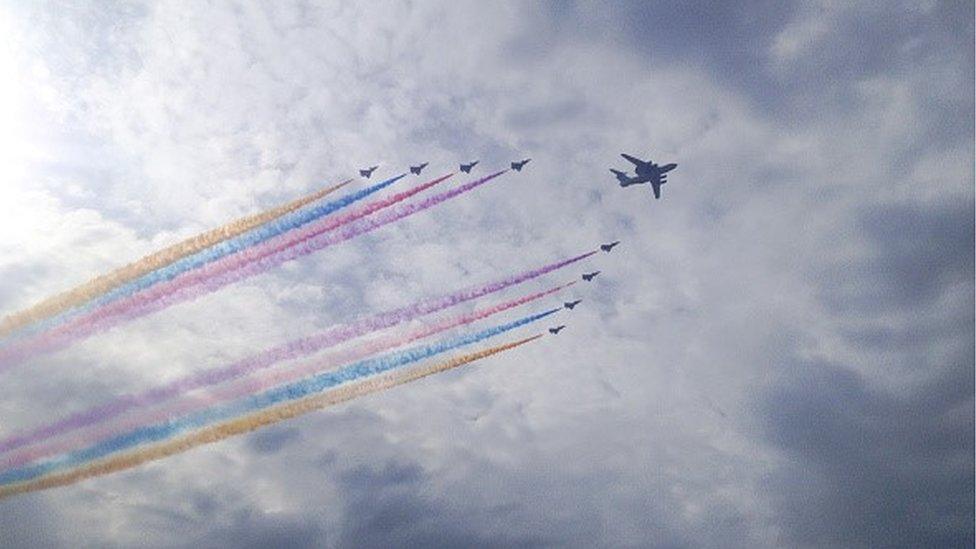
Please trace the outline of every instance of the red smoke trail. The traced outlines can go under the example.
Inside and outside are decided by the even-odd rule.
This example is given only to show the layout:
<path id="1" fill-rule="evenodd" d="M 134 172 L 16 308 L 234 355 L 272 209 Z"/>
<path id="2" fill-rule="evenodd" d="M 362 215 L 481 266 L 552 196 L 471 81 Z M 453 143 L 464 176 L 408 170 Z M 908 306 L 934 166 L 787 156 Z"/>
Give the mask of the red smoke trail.
<path id="1" fill-rule="evenodd" d="M 115 424 L 104 425 L 96 429 L 76 433 L 69 437 L 26 449 L 11 456 L 3 462 L 3 469 L 16 467 L 28 462 L 76 448 L 88 446 L 140 426 L 155 423 L 269 389 L 275 386 L 297 380 L 340 365 L 350 363 L 452 329 L 464 326 L 519 306 L 556 293 L 576 283 L 575 281 L 548 290 L 531 294 L 490 307 L 469 313 L 443 319 L 429 326 L 419 328 L 405 334 L 390 334 L 367 342 L 363 345 L 332 354 L 326 358 L 302 364 L 292 368 L 266 372 L 200 395 L 190 396 L 156 409 L 139 410 Z"/>

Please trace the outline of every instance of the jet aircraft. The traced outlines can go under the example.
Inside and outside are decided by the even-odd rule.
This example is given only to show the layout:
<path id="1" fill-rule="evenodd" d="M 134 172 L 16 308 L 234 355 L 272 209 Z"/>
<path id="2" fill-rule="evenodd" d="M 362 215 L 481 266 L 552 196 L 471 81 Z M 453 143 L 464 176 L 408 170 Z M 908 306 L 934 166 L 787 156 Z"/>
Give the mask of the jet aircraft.
<path id="1" fill-rule="evenodd" d="M 423 163 L 417 166 L 411 166 L 410 168 L 410 172 L 416 175 L 420 175 L 421 171 L 428 165 L 428 161 Z"/>
<path id="2" fill-rule="evenodd" d="M 475 166 L 480 162 L 478 161 L 474 161 L 468 164 L 461 164 L 460 166 L 460 170 L 465 173 L 470 173 Z"/>
<path id="3" fill-rule="evenodd" d="M 521 171 L 521 170 L 525 165 L 531 161 L 531 159 L 525 159 L 519 162 L 512 162 L 511 165 L 511 169 L 515 170 L 516 171 Z"/>
<path id="4" fill-rule="evenodd" d="M 565 325 L 561 325 L 553 328 L 549 328 L 549 332 L 554 335 L 558 335 L 559 332 L 566 327 Z"/>
<path id="5" fill-rule="evenodd" d="M 374 166 L 367 169 L 363 169 L 359 170 L 360 175 L 365 178 L 369 179 L 371 176 L 374 170 L 378 168 L 378 166 Z"/>
<path id="6" fill-rule="evenodd" d="M 601 250 L 607 253 L 608 253 L 616 246 L 621 242 L 619 241 L 615 241 L 607 244 L 602 244 L 600 247 Z"/>
<path id="7" fill-rule="evenodd" d="M 651 161 L 645 161 L 624 153 L 620 155 L 635 165 L 636 177 L 630 177 L 624 172 L 611 168 L 610 170 L 616 177 L 621 187 L 626 187 L 632 185 L 650 183 L 656 199 L 659 199 L 661 195 L 661 186 L 667 182 L 667 178 L 666 174 L 676 168 L 678 164 L 672 163 L 662 166 Z"/>
<path id="8" fill-rule="evenodd" d="M 596 276 L 600 274 L 601 271 L 594 271 L 596 272 L 587 273 L 582 275 L 583 280 L 588 282 L 593 280 Z"/>
<path id="9" fill-rule="evenodd" d="M 569 310 L 573 310 L 575 306 L 582 302 L 581 298 L 580 300 L 576 300 L 564 303 L 564 307 Z"/>

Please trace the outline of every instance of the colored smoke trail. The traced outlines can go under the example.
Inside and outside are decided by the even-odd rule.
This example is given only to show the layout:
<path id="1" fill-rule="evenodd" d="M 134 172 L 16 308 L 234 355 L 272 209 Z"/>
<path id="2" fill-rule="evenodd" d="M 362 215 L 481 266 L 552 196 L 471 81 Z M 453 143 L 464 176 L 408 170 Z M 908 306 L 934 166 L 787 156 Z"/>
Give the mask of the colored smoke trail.
<path id="1" fill-rule="evenodd" d="M 5 317 L 0 323 L 0 338 L 24 326 L 53 316 L 82 304 L 121 285 L 223 241 L 236 237 L 254 228 L 286 215 L 322 198 L 348 184 L 352 180 L 347 180 L 339 184 L 315 192 L 267 211 L 241 218 L 225 225 L 197 235 L 149 255 L 65 292 L 52 296 L 29 308 Z"/>
<path id="2" fill-rule="evenodd" d="M 592 256 L 596 251 L 586 253 L 503 278 L 486 284 L 477 285 L 449 294 L 425 300 L 415 304 L 385 312 L 281 345 L 225 367 L 188 376 L 165 385 L 134 395 L 123 396 L 104 405 L 71 415 L 60 421 L 0 440 L 0 452 L 4 452 L 47 439 L 70 430 L 87 426 L 106 420 L 136 407 L 153 405 L 188 391 L 226 381 L 269 366 L 276 362 L 308 354 L 368 333 L 382 329 L 465 302 L 485 296 L 548 274 Z"/>
<path id="3" fill-rule="evenodd" d="M 89 432 L 82 432 L 55 441 L 49 444 L 34 446 L 12 456 L 3 463 L 3 469 L 16 467 L 32 461 L 80 447 L 85 447 L 140 426 L 162 421 L 262 391 L 312 375 L 335 366 L 361 360 L 370 356 L 412 343 L 416 341 L 454 328 L 461 327 L 556 293 L 577 283 L 573 281 L 547 290 L 527 295 L 490 307 L 462 315 L 446 318 L 430 326 L 422 327 L 406 334 L 392 334 L 366 342 L 365 344 L 323 359 L 301 364 L 293 368 L 268 372 L 264 375 L 247 378 L 236 384 L 217 388 L 214 392 L 178 400 L 168 406 L 145 413 L 137 412 L 115 425 L 110 424 Z"/>
<path id="4" fill-rule="evenodd" d="M 209 263 L 199 269 L 183 273 L 175 278 L 155 285 L 141 292 L 105 305 L 83 316 L 77 317 L 62 325 L 27 340 L 0 349 L 0 370 L 13 365 L 36 353 L 53 351 L 66 346 L 73 342 L 132 319 L 163 309 L 172 304 L 195 298 L 247 277 L 261 273 L 284 262 L 328 246 L 360 235 L 397 220 L 405 215 L 390 219 L 390 215 L 382 216 L 386 221 L 378 225 L 352 223 L 377 211 L 415 195 L 447 179 L 447 175 L 390 197 L 367 205 L 346 215 L 327 218 L 303 230 L 285 234 L 253 247 Z M 504 172 L 475 181 L 439 196 L 442 200 L 426 205 L 423 210 L 445 200 L 443 196 L 452 193 L 448 198 L 458 195 L 459 188 L 467 191 Z M 329 241 L 323 234 L 346 225 L 356 227 L 361 230 L 340 232 L 340 237 Z M 318 246 L 309 248 L 308 242 L 318 242 Z"/>
<path id="5" fill-rule="evenodd" d="M 219 242 L 210 247 L 155 270 L 99 296 L 93 296 L 92 300 L 75 310 L 68 311 L 41 323 L 33 332 L 55 329 L 107 305 L 163 282 L 169 281 L 183 274 L 271 239 L 282 234 L 305 225 L 346 207 L 386 188 L 406 175 L 402 174 L 333 201 L 303 210 L 296 211 L 246 232 L 231 239 Z M 4 353 L 0 350 L 0 363 L 4 360 Z M 15 343 L 8 346 L 16 349 L 19 344 Z"/>
<path id="6" fill-rule="evenodd" d="M 0 485 L 30 481 L 39 477 L 73 467 L 142 445 L 160 442 L 186 432 L 205 427 L 210 424 L 224 421 L 287 402 L 301 399 L 347 383 L 400 368 L 409 364 L 430 358 L 442 353 L 485 340 L 543 319 L 560 311 L 560 307 L 469 334 L 452 337 L 430 344 L 417 346 L 383 356 L 368 359 L 303 380 L 272 389 L 259 394 L 170 421 L 139 428 L 128 433 L 99 443 L 88 448 L 72 452 L 44 462 L 0 473 Z"/>
<path id="7" fill-rule="evenodd" d="M 71 484 L 91 478 L 117 472 L 183 452 L 199 446 L 220 441 L 233 436 L 250 432 L 264 426 L 270 425 L 362 396 L 378 392 L 482 359 L 520 346 L 539 339 L 542 333 L 520 340 L 464 355 L 442 362 L 379 375 L 362 382 L 343 387 L 297 401 L 279 405 L 194 432 L 188 435 L 143 449 L 91 463 L 63 473 L 56 473 L 22 483 L 0 486 L 0 498 Z"/>

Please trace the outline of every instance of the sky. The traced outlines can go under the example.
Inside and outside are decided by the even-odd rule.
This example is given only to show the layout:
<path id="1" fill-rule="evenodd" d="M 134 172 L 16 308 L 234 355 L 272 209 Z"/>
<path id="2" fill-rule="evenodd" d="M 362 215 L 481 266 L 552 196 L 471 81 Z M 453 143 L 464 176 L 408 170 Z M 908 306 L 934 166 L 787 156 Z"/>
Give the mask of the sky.
<path id="1" fill-rule="evenodd" d="M 125 472 L 0 501 L 0 545 L 7 547 L 393 547 L 785 547 L 972 546 L 974 537 L 974 8 L 971 2 L 381 2 L 4 2 L 0 10 L 0 314 L 7 314 L 196 233 L 380 166 L 373 179 L 390 177 L 423 160 L 435 176 L 478 158 L 480 175 L 531 156 L 528 167 L 429 212 L 122 326 L 0 374 L 0 436 L 124 394 L 229 362 L 340 322 L 539 265 L 619 238 L 621 246 L 535 285 L 538 289 L 599 268 L 601 277 L 568 291 L 584 303 L 556 320 L 569 326 L 561 334 L 474 364 Z M 629 169 L 619 152 L 678 164 L 657 202 L 646 187 L 619 188 L 607 168 Z"/>

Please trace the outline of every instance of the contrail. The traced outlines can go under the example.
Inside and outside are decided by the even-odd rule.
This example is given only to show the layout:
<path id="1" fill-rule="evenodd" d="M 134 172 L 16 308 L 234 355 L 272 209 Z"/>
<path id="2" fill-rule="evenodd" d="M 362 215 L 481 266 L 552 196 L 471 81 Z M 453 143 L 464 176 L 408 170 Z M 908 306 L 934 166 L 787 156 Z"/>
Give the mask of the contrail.
<path id="1" fill-rule="evenodd" d="M 245 379 L 231 386 L 219 387 L 212 392 L 183 399 L 161 408 L 138 411 L 117 424 L 109 424 L 87 432 L 83 431 L 46 444 L 31 447 L 4 460 L 2 467 L 7 469 L 79 447 L 85 447 L 140 426 L 162 421 L 262 391 L 312 375 L 335 366 L 357 361 L 451 329 L 467 325 L 558 292 L 577 282 L 573 281 L 547 290 L 523 296 L 497 305 L 454 317 L 449 317 L 429 326 L 422 327 L 406 334 L 393 333 L 340 353 L 284 370 L 274 370 L 263 375 Z"/>
<path id="2" fill-rule="evenodd" d="M 594 250 L 583 254 L 519 273 L 485 284 L 476 285 L 448 294 L 424 300 L 414 304 L 374 315 L 348 324 L 340 325 L 312 336 L 304 337 L 273 348 L 225 367 L 188 376 L 142 393 L 120 397 L 103 405 L 74 414 L 54 423 L 0 440 L 0 453 L 42 441 L 62 433 L 106 420 L 133 408 L 155 404 L 191 390 L 226 381 L 266 367 L 276 362 L 311 353 L 365 334 L 386 328 L 515 286 L 573 264 L 594 255 Z"/>
<path id="3" fill-rule="evenodd" d="M 142 445 L 160 442 L 175 436 L 280 404 L 304 398 L 353 381 L 394 370 L 457 348 L 476 343 L 538 321 L 560 311 L 560 307 L 472 333 L 448 338 L 432 344 L 422 345 L 355 363 L 331 372 L 327 372 L 230 403 L 205 410 L 177 419 L 136 429 L 126 434 L 101 442 L 85 449 L 72 452 L 44 462 L 0 473 L 0 484 L 11 484 L 29 481 Z"/>
<path id="4" fill-rule="evenodd" d="M 148 273 L 223 241 L 233 238 L 259 226 L 286 215 L 322 198 L 348 184 L 352 180 L 347 180 L 341 183 L 315 192 L 267 211 L 241 218 L 222 226 L 197 235 L 158 251 L 67 291 L 50 297 L 25 310 L 7 316 L 0 323 L 0 338 L 28 324 L 48 318 L 84 303 L 123 284 L 136 279 Z"/>
<path id="5" fill-rule="evenodd" d="M 186 272 L 193 270 L 307 224 L 348 206 L 386 188 L 406 175 L 402 174 L 330 202 L 302 210 L 295 211 L 278 219 L 256 227 L 233 238 L 222 241 L 198 252 L 151 271 L 104 294 L 91 296 L 91 300 L 75 310 L 67 311 L 46 320 L 30 331 L 29 335 L 58 327 L 75 318 L 162 282 L 170 280 Z"/>
<path id="6" fill-rule="evenodd" d="M 11 366 L 38 352 L 47 352 L 61 348 L 73 342 L 126 321 L 163 309 L 175 303 L 193 299 L 229 284 L 266 271 L 271 268 L 296 258 L 361 235 L 432 207 L 445 201 L 470 191 L 509 171 L 504 170 L 417 202 L 392 208 L 377 215 L 340 226 L 334 231 L 315 234 L 304 240 L 292 243 L 280 250 L 270 242 L 216 262 L 127 298 L 119 300 L 29 340 L 0 349 L 0 370 Z M 305 236 L 301 231 L 293 237 Z"/>
<path id="7" fill-rule="evenodd" d="M 247 433 L 264 426 L 270 425 L 362 396 L 378 392 L 482 359 L 520 346 L 539 339 L 542 333 L 527 338 L 461 356 L 439 363 L 379 375 L 363 382 L 341 387 L 325 393 L 280 405 L 199 430 L 185 436 L 146 448 L 94 462 L 63 473 L 55 473 L 22 483 L 0 486 L 0 498 L 71 484 L 87 479 L 120 471 L 183 452 L 202 445 L 217 442 L 236 435 Z"/>

